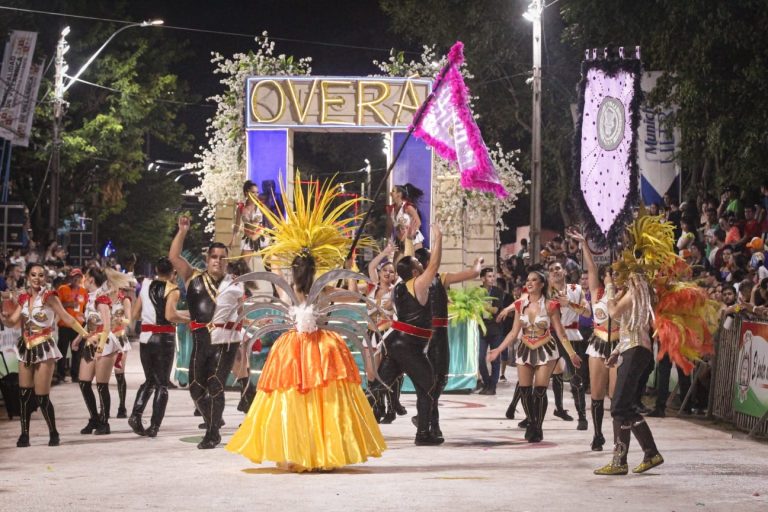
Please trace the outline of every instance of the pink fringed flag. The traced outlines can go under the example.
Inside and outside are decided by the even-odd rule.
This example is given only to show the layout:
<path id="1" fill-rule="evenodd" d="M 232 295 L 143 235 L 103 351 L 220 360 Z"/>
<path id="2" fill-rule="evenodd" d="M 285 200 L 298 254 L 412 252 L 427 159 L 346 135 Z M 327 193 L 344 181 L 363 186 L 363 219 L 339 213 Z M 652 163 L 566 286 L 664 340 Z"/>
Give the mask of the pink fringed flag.
<path id="1" fill-rule="evenodd" d="M 459 69 L 464 60 L 462 42 L 455 42 L 448 55 L 448 63 L 435 80 L 433 87 L 434 96 L 413 131 L 413 135 L 421 139 L 434 148 L 441 157 L 456 162 L 461 174 L 461 184 L 464 188 L 490 192 L 501 198 L 508 195 L 500 180 L 491 160 L 479 129 L 473 117 L 469 103 L 469 93 Z"/>

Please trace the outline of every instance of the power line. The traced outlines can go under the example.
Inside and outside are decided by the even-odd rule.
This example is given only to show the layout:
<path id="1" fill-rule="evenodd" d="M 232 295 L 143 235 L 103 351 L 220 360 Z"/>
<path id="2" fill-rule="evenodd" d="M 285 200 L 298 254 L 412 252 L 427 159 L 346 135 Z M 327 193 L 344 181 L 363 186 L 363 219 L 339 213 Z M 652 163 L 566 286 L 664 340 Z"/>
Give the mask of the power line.
<path id="1" fill-rule="evenodd" d="M 128 25 L 137 23 L 136 21 L 69 14 L 57 12 L 21 8 L 5 6 L 0 6 L 0 9 L 37 14 L 60 16 L 60 17 L 82 19 L 115 23 Z M 311 45 L 322 46 L 389 53 L 392 48 L 382 48 L 336 43 L 269 36 L 271 40 L 283 42 L 308 44 Z M 157 27 L 175 30 L 228 36 L 235 37 L 245 37 L 251 39 L 255 39 L 258 35 L 252 34 L 187 27 L 167 25 L 162 25 Z M 420 52 L 408 51 L 402 53 L 420 55 Z"/>

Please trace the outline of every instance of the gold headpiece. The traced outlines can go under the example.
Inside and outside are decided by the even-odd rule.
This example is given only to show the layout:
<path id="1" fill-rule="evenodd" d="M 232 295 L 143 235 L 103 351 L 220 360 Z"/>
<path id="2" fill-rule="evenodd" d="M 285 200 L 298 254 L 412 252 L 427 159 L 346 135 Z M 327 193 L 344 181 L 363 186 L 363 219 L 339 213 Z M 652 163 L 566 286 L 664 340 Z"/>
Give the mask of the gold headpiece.
<path id="1" fill-rule="evenodd" d="M 630 274 L 636 273 L 645 275 L 651 281 L 662 266 L 673 265 L 678 256 L 674 253 L 674 225 L 666 221 L 663 215 L 654 216 L 645 214 L 645 209 L 641 209 L 639 217 L 630 224 L 627 229 L 628 238 L 625 242 L 625 247 L 619 259 L 612 265 L 617 274 L 617 281 L 620 285 L 627 280 Z"/>
<path id="2" fill-rule="evenodd" d="M 297 170 L 295 177 L 293 206 L 285 203 L 285 211 L 274 212 L 259 201 L 255 201 L 257 206 L 271 226 L 263 228 L 264 234 L 272 240 L 269 245 L 257 252 L 279 268 L 289 268 L 295 256 L 312 257 L 315 261 L 316 277 L 332 269 L 342 267 L 362 215 L 344 215 L 355 205 L 365 201 L 359 197 L 336 202 L 338 186 L 326 180 L 322 185 L 313 181 L 309 183 L 306 195 L 301 185 L 301 176 Z M 363 247 L 372 245 L 372 240 L 362 237 L 358 245 Z M 281 181 L 280 186 L 281 192 L 285 198 L 285 186 Z"/>

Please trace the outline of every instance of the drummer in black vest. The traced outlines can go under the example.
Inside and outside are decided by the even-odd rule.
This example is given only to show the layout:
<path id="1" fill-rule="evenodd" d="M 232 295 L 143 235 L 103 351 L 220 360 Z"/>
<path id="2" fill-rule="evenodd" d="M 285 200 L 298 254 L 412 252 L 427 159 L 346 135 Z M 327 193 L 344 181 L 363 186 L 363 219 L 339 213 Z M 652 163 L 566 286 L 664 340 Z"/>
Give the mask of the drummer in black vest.
<path id="1" fill-rule="evenodd" d="M 225 325 L 212 325 L 212 321 L 216 305 L 217 290 L 225 275 L 225 259 L 228 255 L 228 248 L 223 243 L 214 243 L 209 246 L 206 257 L 206 270 L 194 269 L 181 254 L 185 238 L 190 227 L 190 218 L 181 215 L 178 224 L 179 229 L 171 244 L 169 258 L 178 274 L 186 282 L 188 308 L 190 316 L 190 327 L 193 337 L 193 346 L 189 370 L 190 380 L 190 394 L 205 422 L 206 433 L 203 439 L 198 445 L 198 449 L 211 449 L 216 447 L 221 439 L 219 432 L 225 403 L 224 388 L 236 355 L 238 344 L 213 345 L 210 332 L 214 327 L 223 329 L 236 327 Z"/>
<path id="2" fill-rule="evenodd" d="M 447 385 L 450 362 L 450 351 L 448 337 L 448 297 L 447 290 L 451 285 L 479 277 L 484 259 L 476 258 L 472 267 L 459 272 L 438 274 L 434 277 L 430 287 L 430 301 L 432 305 L 432 327 L 433 331 L 427 353 L 427 357 L 433 369 L 435 380 L 433 402 L 429 427 L 433 438 L 444 439 L 439 424 L 438 399 Z M 423 267 L 427 267 L 431 259 L 431 254 L 425 247 L 415 251 L 415 256 Z M 414 423 L 418 425 L 418 416 L 412 418 Z"/>
<path id="3" fill-rule="evenodd" d="M 432 225 L 432 232 L 434 236 L 432 259 L 425 269 L 415 257 L 407 256 L 400 259 L 396 267 L 397 273 L 401 280 L 396 284 L 392 294 L 396 317 L 390 329 L 383 339 L 384 349 L 384 356 L 378 370 L 381 381 L 375 381 L 371 387 L 371 393 L 378 398 L 384 391 L 381 383 L 391 386 L 400 375 L 404 373 L 409 376 L 416 389 L 418 422 L 415 445 L 433 445 L 442 444 L 443 440 L 430 434 L 429 426 L 432 406 L 434 399 L 435 382 L 432 367 L 425 353 L 432 334 L 432 307 L 430 303 L 430 285 L 437 274 L 442 254 L 442 233 L 438 226 Z"/>
<path id="4" fill-rule="evenodd" d="M 128 421 L 129 425 L 135 433 L 142 436 L 155 437 L 163 420 L 168 398 L 168 386 L 175 354 L 175 343 L 176 323 L 189 323 L 189 314 L 185 311 L 178 311 L 176 307 L 180 297 L 180 292 L 175 280 L 176 276 L 173 266 L 168 258 L 162 256 L 156 263 L 157 278 L 143 280 L 138 299 L 134 303 L 131 316 L 133 321 L 141 319 L 140 354 L 145 380 L 138 389 L 133 409 Z M 141 417 L 153 392 L 154 396 L 150 426 L 145 429 Z"/>

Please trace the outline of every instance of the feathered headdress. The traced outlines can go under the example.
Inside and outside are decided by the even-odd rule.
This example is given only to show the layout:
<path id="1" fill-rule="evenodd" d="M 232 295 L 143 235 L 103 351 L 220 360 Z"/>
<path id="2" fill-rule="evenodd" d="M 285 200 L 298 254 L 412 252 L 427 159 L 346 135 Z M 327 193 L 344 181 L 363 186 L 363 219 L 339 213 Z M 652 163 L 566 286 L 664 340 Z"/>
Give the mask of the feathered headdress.
<path id="1" fill-rule="evenodd" d="M 348 211 L 355 205 L 365 200 L 357 197 L 335 203 L 338 193 L 338 184 L 332 184 L 330 180 L 320 184 L 311 180 L 306 195 L 301 185 L 300 174 L 297 170 L 295 177 L 293 206 L 285 204 L 285 211 L 274 212 L 259 201 L 254 201 L 271 226 L 263 229 L 264 234 L 271 239 L 270 244 L 257 253 L 279 268 L 289 268 L 296 256 L 311 256 L 315 261 L 316 277 L 332 269 L 341 267 L 350 248 L 357 224 L 361 220 L 362 215 L 347 215 Z M 359 246 L 365 246 L 373 244 L 370 240 L 361 238 Z M 281 181 L 280 189 L 285 197 L 285 187 Z"/>
<path id="2" fill-rule="evenodd" d="M 666 265 L 674 265 L 678 258 L 674 251 L 674 225 L 665 221 L 662 215 L 657 216 L 647 215 L 642 209 L 639 216 L 627 228 L 628 238 L 625 242 L 625 247 L 619 259 L 612 265 L 617 274 L 616 281 L 620 284 L 624 284 L 632 273 L 642 274 L 652 281 L 659 270 Z"/>
<path id="3" fill-rule="evenodd" d="M 663 216 L 650 216 L 641 208 L 640 216 L 628 227 L 626 245 L 619 260 L 612 265 L 617 273 L 616 281 L 627 285 L 634 298 L 632 312 L 629 316 L 630 328 L 646 325 L 654 316 L 655 334 L 659 341 L 659 359 L 668 354 L 670 358 L 686 375 L 693 369 L 693 362 L 713 352 L 713 333 L 717 327 L 718 304 L 709 299 L 705 291 L 689 281 L 691 274 L 691 267 L 674 252 L 674 225 L 664 220 Z M 655 301 L 650 293 L 655 293 Z"/>

